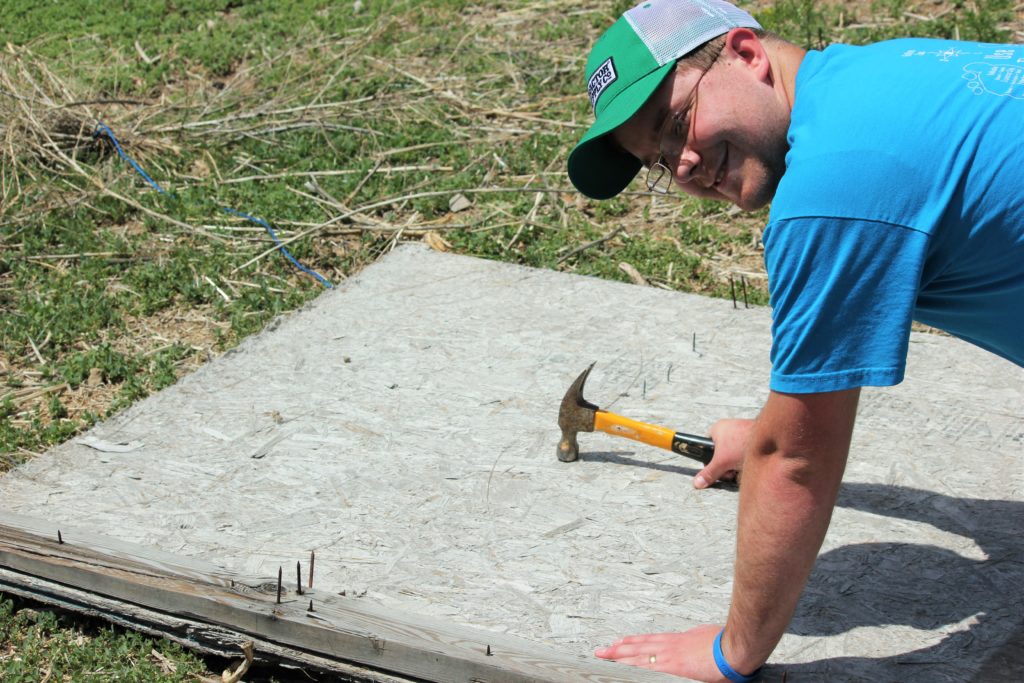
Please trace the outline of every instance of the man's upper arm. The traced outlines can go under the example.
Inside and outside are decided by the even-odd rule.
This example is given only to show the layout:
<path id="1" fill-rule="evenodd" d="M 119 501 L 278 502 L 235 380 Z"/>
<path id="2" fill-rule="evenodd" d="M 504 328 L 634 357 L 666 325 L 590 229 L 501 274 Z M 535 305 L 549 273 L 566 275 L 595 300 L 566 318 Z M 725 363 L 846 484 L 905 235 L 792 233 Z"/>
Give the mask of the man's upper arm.
<path id="1" fill-rule="evenodd" d="M 765 260 L 769 278 L 773 316 L 772 374 L 771 389 L 787 392 L 827 392 L 867 385 L 886 386 L 902 381 L 914 308 L 929 240 L 926 234 L 902 226 L 879 222 L 828 217 L 801 217 L 771 222 L 765 233 Z"/>

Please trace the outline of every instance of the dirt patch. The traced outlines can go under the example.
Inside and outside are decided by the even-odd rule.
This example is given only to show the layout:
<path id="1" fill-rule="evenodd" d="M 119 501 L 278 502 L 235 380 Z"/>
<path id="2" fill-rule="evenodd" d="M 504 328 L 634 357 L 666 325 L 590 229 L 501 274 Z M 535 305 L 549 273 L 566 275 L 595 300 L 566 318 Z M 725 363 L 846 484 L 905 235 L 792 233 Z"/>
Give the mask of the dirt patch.
<path id="1" fill-rule="evenodd" d="M 176 344 L 190 347 L 201 359 L 192 367 L 197 367 L 204 360 L 218 355 L 215 349 L 219 331 L 225 332 L 230 329 L 230 324 L 219 320 L 211 305 L 204 306 L 176 307 L 167 308 L 147 317 L 125 316 L 126 328 L 123 333 L 112 335 L 109 341 L 114 349 L 127 354 L 150 355 Z"/>
<path id="2" fill-rule="evenodd" d="M 88 414 L 103 416 L 114 406 L 124 385 L 122 381 L 110 381 L 99 368 L 93 368 L 86 380 L 74 388 L 63 382 L 44 379 L 42 372 L 33 369 L 32 359 L 12 358 L 0 352 L 0 374 L 6 387 L 0 393 L 0 402 L 9 401 L 13 409 L 11 423 L 15 428 L 30 429 L 35 421 L 44 428 L 56 421 L 82 423 Z M 174 364 L 173 371 L 176 379 L 186 375 L 218 355 L 218 333 L 230 330 L 230 323 L 218 321 L 211 306 L 169 308 L 147 317 L 126 316 L 124 330 L 109 331 L 104 341 L 115 351 L 130 357 L 145 359 L 172 347 L 185 347 L 191 351 Z M 55 415 L 52 411 L 54 397 L 59 401 L 60 412 Z"/>

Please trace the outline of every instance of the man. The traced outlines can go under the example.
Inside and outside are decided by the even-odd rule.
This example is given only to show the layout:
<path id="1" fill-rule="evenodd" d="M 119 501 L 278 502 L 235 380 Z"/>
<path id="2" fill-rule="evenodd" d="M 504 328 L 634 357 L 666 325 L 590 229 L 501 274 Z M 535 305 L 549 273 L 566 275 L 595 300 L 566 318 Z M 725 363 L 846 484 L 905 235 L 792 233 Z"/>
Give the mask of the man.
<path id="1" fill-rule="evenodd" d="M 749 210 L 772 204 L 763 238 L 773 317 L 771 394 L 756 420 L 722 420 L 711 429 L 717 456 L 694 480 L 699 489 L 742 467 L 734 588 L 727 623 L 676 633 L 631 636 L 596 652 L 597 656 L 705 681 L 751 681 L 786 630 L 826 532 L 846 462 L 861 386 L 890 386 L 902 381 L 912 318 L 936 326 L 1024 366 L 1024 139 L 1024 47 L 907 38 L 864 47 L 836 46 L 810 53 L 764 32 L 749 14 L 721 0 L 649 0 L 626 12 L 595 44 L 586 67 L 587 87 L 597 120 L 568 158 L 568 171 L 575 186 L 591 198 L 604 199 L 619 193 L 641 169 L 650 190 L 665 192 L 672 183 L 699 197 L 725 200 Z"/>

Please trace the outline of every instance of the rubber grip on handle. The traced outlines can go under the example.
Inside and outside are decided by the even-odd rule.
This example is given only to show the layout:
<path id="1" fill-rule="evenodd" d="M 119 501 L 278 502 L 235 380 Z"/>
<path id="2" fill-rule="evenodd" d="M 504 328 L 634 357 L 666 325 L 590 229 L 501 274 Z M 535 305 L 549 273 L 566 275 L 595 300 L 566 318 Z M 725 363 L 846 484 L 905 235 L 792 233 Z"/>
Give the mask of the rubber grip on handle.
<path id="1" fill-rule="evenodd" d="M 683 433 L 675 433 L 671 445 L 671 450 L 685 456 L 697 460 L 706 465 L 710 462 L 714 455 L 714 442 L 709 438 Z"/>

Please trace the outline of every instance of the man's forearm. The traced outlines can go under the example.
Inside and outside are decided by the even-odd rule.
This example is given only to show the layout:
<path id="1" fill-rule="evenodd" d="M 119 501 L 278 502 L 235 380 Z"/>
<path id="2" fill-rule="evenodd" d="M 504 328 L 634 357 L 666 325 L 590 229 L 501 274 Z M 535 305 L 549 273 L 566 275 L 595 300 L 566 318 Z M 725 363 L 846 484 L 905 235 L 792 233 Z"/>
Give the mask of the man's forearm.
<path id="1" fill-rule="evenodd" d="M 857 397 L 856 390 L 852 394 L 830 396 L 823 407 L 800 398 L 797 403 L 774 394 L 756 424 L 744 465 L 740 497 L 733 598 L 722 646 L 726 658 L 736 670 L 748 673 L 765 662 L 787 628 L 828 527 L 848 454 Z"/>

